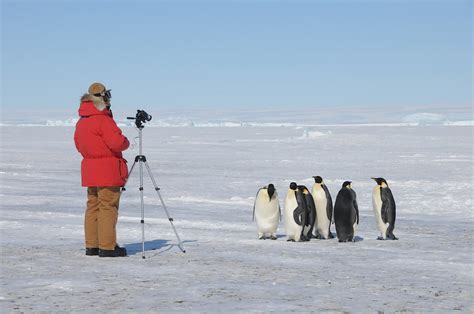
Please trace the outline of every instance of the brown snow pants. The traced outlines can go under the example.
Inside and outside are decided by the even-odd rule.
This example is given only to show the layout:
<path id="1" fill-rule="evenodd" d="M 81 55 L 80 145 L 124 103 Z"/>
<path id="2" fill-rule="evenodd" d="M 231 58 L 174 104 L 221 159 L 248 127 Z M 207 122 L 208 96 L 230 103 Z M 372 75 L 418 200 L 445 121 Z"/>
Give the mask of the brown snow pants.
<path id="1" fill-rule="evenodd" d="M 113 250 L 116 245 L 116 227 L 118 215 L 118 209 L 121 192 L 121 187 L 88 187 L 87 192 L 87 207 L 85 213 L 84 229 L 85 231 L 85 242 L 86 248 L 98 248 L 106 250 Z"/>

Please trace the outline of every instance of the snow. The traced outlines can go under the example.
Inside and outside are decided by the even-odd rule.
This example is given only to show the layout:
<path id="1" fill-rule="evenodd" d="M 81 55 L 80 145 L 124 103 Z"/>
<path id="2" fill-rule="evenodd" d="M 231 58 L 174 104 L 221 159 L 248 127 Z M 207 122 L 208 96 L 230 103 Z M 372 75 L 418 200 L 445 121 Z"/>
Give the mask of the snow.
<path id="1" fill-rule="evenodd" d="M 4 312 L 158 312 L 283 312 L 287 311 L 374 312 L 470 312 L 474 311 L 473 214 L 473 126 L 432 125 L 418 126 L 345 125 L 317 126 L 292 120 L 285 127 L 264 125 L 272 122 L 255 119 L 260 126 L 232 127 L 226 124 L 200 128 L 184 126 L 144 128 L 144 152 L 187 252 L 179 251 L 176 238 L 149 179 L 145 176 L 145 217 L 146 259 L 141 259 L 141 239 L 139 183 L 135 172 L 122 196 L 117 229 L 119 242 L 127 248 L 129 256 L 125 258 L 107 259 L 85 256 L 83 246 L 83 214 L 86 197 L 84 188 L 80 187 L 80 159 L 72 140 L 74 129 L 55 122 L 56 127 L 20 126 L 1 126 L 0 192 L 1 196 L 1 228 L 0 309 Z M 356 243 L 339 243 L 335 240 L 287 243 L 282 221 L 279 226 L 277 241 L 257 240 L 256 226 L 252 219 L 252 209 L 257 189 L 271 182 L 276 186 L 282 207 L 289 182 L 294 181 L 311 186 L 313 175 L 322 175 L 334 199 L 343 181 L 351 180 L 358 197 L 361 218 Z M 386 178 L 395 196 L 398 213 L 395 231 L 399 241 L 379 241 L 371 201 L 374 176 Z M 128 126 L 122 128 L 130 140 L 137 136 L 136 130 Z M 139 148 L 135 147 L 124 154 L 131 164 Z"/>

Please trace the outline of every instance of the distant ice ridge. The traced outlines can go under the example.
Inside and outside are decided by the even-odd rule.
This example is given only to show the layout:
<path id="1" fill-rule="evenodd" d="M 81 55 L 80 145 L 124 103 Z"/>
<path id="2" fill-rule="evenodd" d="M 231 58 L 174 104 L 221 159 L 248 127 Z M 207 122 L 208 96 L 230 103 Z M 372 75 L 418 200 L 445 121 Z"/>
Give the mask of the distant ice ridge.
<path id="1" fill-rule="evenodd" d="M 224 128 L 257 127 L 266 127 L 270 128 L 281 127 L 307 129 L 303 135 L 303 138 L 314 138 L 326 135 L 310 130 L 311 128 L 324 127 L 387 127 L 416 126 L 427 126 L 431 125 L 438 126 L 474 126 L 474 120 L 451 121 L 444 115 L 436 113 L 422 112 L 407 115 L 391 122 L 386 121 L 374 122 L 348 123 L 338 123 L 334 124 L 329 121 L 325 123 L 319 123 L 310 117 L 303 116 L 298 119 L 289 117 L 287 122 L 283 121 L 272 121 L 268 114 L 259 121 L 258 117 L 254 120 L 249 122 L 245 119 L 226 117 L 215 119 L 211 119 L 180 116 L 173 116 L 156 118 L 151 121 L 146 123 L 146 126 L 151 127 L 171 128 L 175 127 Z M 0 127 L 13 126 L 32 127 L 30 126 L 57 127 L 74 127 L 79 118 L 69 118 L 61 120 L 55 119 L 42 120 L 35 117 L 24 121 L 16 121 L 8 120 L 0 122 Z M 134 127 L 133 121 L 116 117 L 117 124 L 121 127 L 129 126 Z M 275 120 L 280 119 L 276 114 Z"/>
<path id="2" fill-rule="evenodd" d="M 190 119 L 180 118 L 167 118 L 165 119 L 154 119 L 146 124 L 147 127 L 199 127 L 203 128 L 222 127 L 294 127 L 298 125 L 291 123 L 272 123 L 250 122 L 222 121 L 210 121 L 196 122 Z M 20 126 L 75 126 L 79 118 L 70 118 L 65 120 L 47 120 L 45 124 L 17 124 Z M 116 119 L 118 126 L 134 126 L 133 122 L 126 120 Z M 0 126 L 7 126 L 7 124 L 0 124 Z"/>
<path id="3" fill-rule="evenodd" d="M 78 120 L 78 118 L 69 118 L 71 119 L 63 120 L 47 120 L 46 125 L 47 126 L 75 126 Z"/>
<path id="4" fill-rule="evenodd" d="M 404 117 L 402 120 L 407 123 L 419 125 L 442 125 L 448 122 L 447 118 L 444 116 L 440 114 L 428 113 L 414 113 L 416 114 L 411 114 Z"/>
<path id="5" fill-rule="evenodd" d="M 455 126 L 470 126 L 474 125 L 474 120 L 454 121 L 449 121 L 444 115 L 432 113 L 416 113 L 408 115 L 403 118 L 402 121 L 411 125 L 421 126 L 428 125 L 434 125 Z"/>
<path id="6" fill-rule="evenodd" d="M 329 131 L 324 132 L 312 130 L 305 128 L 303 134 L 300 138 L 301 139 L 313 139 L 321 137 L 324 137 L 329 135 L 333 133 L 332 132 L 328 130 Z"/>
<path id="7" fill-rule="evenodd" d="M 254 122 L 232 121 L 207 121 L 197 122 L 192 120 L 178 119 L 174 119 L 165 119 L 153 121 L 153 119 L 150 123 L 146 124 L 151 127 L 199 127 L 203 128 L 220 127 L 293 127 L 296 125 L 292 123 L 268 123 Z"/>
<path id="8" fill-rule="evenodd" d="M 453 121 L 455 122 L 447 121 L 443 124 L 445 125 L 460 126 L 474 126 L 474 120 L 467 120 L 465 121 Z"/>

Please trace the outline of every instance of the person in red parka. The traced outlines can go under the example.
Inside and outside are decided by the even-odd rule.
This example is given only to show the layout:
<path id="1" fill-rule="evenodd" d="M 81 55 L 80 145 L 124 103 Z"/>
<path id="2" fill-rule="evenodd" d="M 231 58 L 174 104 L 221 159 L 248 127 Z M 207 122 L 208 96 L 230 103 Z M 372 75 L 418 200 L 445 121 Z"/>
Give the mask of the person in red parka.
<path id="1" fill-rule="evenodd" d="M 77 122 L 74 137 L 76 147 L 83 157 L 81 168 L 82 186 L 87 187 L 87 205 L 84 224 L 85 236 L 86 255 L 98 255 L 102 257 L 111 257 L 126 256 L 126 249 L 117 245 L 116 240 L 116 227 L 118 215 L 118 209 L 121 191 L 121 187 L 125 185 L 128 175 L 128 170 L 126 162 L 122 155 L 122 151 L 126 150 L 129 146 L 129 142 L 115 123 L 110 110 L 110 92 L 102 83 L 93 83 L 89 88 L 88 93 L 82 96 L 79 111 L 80 118 Z"/>

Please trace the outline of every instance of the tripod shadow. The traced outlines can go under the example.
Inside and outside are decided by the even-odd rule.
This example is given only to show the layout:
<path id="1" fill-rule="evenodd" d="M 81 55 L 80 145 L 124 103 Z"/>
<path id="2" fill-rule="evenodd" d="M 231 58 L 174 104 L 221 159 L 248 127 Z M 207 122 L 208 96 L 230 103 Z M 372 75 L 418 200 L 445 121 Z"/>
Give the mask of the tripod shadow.
<path id="1" fill-rule="evenodd" d="M 153 240 L 151 241 L 145 241 L 145 251 L 155 251 L 159 250 L 160 251 L 153 255 L 158 255 L 171 249 L 174 247 L 178 247 L 178 245 L 174 243 L 169 243 L 168 244 L 169 240 Z M 123 246 L 127 249 L 127 254 L 129 255 L 133 255 L 140 254 L 142 251 L 142 242 L 137 243 L 127 244 Z M 183 245 L 187 243 L 197 242 L 195 241 L 197 240 L 189 240 L 187 241 L 182 241 Z M 164 250 L 160 250 L 164 248 L 166 248 Z"/>
<path id="2" fill-rule="evenodd" d="M 171 247 L 171 244 L 168 244 L 168 240 L 154 240 L 150 241 L 145 241 L 145 251 L 150 251 L 159 250 L 165 247 Z M 128 255 L 134 255 L 142 252 L 142 242 L 138 242 L 140 243 L 136 243 L 126 244 L 125 246 Z"/>

